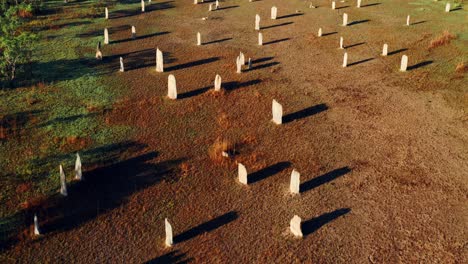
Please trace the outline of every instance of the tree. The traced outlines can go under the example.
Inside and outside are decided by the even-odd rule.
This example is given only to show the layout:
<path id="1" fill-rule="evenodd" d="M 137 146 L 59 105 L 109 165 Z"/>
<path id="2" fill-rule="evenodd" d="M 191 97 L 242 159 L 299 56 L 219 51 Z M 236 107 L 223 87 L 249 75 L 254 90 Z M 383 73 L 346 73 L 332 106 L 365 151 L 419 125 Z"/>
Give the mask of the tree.
<path id="1" fill-rule="evenodd" d="M 10 81 L 16 80 L 18 70 L 25 64 L 30 62 L 32 51 L 32 44 L 36 39 L 36 35 L 22 29 L 22 25 L 24 24 L 24 18 L 19 14 L 30 13 L 31 9 L 31 5 L 21 4 L 19 5 L 11 6 L 1 14 L 0 19 L 0 75 Z"/>

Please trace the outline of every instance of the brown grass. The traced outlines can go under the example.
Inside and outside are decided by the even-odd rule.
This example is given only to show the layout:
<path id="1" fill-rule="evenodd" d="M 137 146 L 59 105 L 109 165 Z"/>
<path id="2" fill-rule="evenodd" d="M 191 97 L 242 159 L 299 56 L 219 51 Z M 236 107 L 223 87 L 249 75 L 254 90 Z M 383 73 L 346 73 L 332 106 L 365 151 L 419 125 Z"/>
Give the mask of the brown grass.
<path id="1" fill-rule="evenodd" d="M 209 155 L 212 161 L 216 163 L 223 163 L 226 159 L 226 158 L 222 156 L 222 152 L 228 152 L 234 148 L 235 144 L 234 144 L 226 139 L 224 139 L 218 138 L 212 145 L 209 150 Z"/>
<path id="2" fill-rule="evenodd" d="M 29 199 L 28 201 L 27 201 L 21 204 L 21 207 L 26 210 L 33 211 L 38 211 L 38 210 L 43 208 L 47 199 L 47 197 L 45 196 L 40 196 Z"/>
<path id="3" fill-rule="evenodd" d="M 463 62 L 461 62 L 457 64 L 456 69 L 455 68 L 456 73 L 463 74 L 468 71 L 468 66 Z"/>
<path id="4" fill-rule="evenodd" d="M 438 47 L 446 45 L 450 43 L 452 39 L 456 39 L 456 36 L 452 34 L 446 30 L 438 37 L 432 40 L 428 48 L 430 50 L 435 48 Z"/>
<path id="5" fill-rule="evenodd" d="M 27 192 L 32 189 L 30 188 L 32 187 L 31 183 L 22 183 L 18 185 L 16 189 L 16 193 L 23 193 Z"/>
<path id="6" fill-rule="evenodd" d="M 18 16 L 22 18 L 32 18 L 33 16 L 32 12 L 29 12 L 31 11 L 21 9 L 21 10 L 18 11 Z"/>

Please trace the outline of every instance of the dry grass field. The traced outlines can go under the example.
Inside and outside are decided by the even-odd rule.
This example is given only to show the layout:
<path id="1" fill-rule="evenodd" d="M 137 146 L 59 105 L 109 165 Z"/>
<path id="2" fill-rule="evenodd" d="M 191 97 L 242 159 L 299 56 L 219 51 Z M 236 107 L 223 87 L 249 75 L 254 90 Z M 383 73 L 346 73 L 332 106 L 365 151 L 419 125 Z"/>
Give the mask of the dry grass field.
<path id="1" fill-rule="evenodd" d="M 360 9 L 354 1 L 337 1 L 337 9 L 332 11 L 330 1 L 230 0 L 221 1 L 219 10 L 208 12 L 209 1 L 195 5 L 189 0 L 153 1 L 142 14 L 139 1 L 93 1 L 45 2 L 50 10 L 40 16 L 49 25 L 43 32 L 44 47 L 37 52 L 65 52 L 64 56 L 35 66 L 42 81 L 38 84 L 5 92 L 11 103 L 19 98 L 15 93 L 27 92 L 35 97 L 52 96 L 28 107 L 28 121 L 0 142 L 2 156 L 13 155 L 4 166 L 2 180 L 2 219 L 24 219 L 15 224 L 20 227 L 3 245 L 0 257 L 2 263 L 460 263 L 468 262 L 468 207 L 468 94 L 466 71 L 468 44 L 467 13 L 463 6 L 452 3 L 452 12 L 446 14 L 444 1 L 364 0 Z M 68 102 L 63 112 L 84 109 L 79 113 L 59 118 L 39 128 L 47 119 L 43 115 Z M 271 123 L 272 98 L 282 104 L 285 113 L 282 126 Z M 109 28 L 110 44 L 103 46 L 104 61 L 94 60 L 95 45 L 101 41 L 104 27 Z M 75 152 L 82 154 L 85 181 L 72 181 Z M 296 239 L 289 233 L 289 221 L 295 214 L 302 218 L 303 239 Z M 69 184 L 67 198 L 59 195 L 58 166 L 64 164 Z M 289 194 L 290 173 L 294 168 L 301 173 L 301 194 Z M 252 69 L 237 74 L 235 61 L 240 51 L 253 61 Z M 34 160 L 32 178 L 11 180 L 27 160 Z M 177 79 L 178 100 L 167 99 L 167 78 L 170 73 Z M 172 223 L 175 244 L 170 248 L 165 247 L 164 218 Z M 245 165 L 249 173 L 249 186 L 237 182 L 237 162 Z M 165 73 L 155 72 L 155 47 L 164 52 Z M 255 14 L 260 14 L 264 46 L 258 46 L 254 28 Z M 43 235 L 31 237 L 33 213 L 38 215 Z M 216 73 L 223 78 L 223 92 L 212 91 Z M 399 72 L 401 55 L 409 56 L 408 72 Z M 73 98 L 79 96 L 84 86 L 86 98 L 76 106 Z M 278 6 L 278 19 L 270 20 L 271 6 Z M 341 26 L 343 12 L 349 14 L 350 26 Z M 380 56 L 383 43 L 389 44 L 389 56 Z M 119 56 L 124 58 L 125 72 L 119 72 Z M 201 32 L 203 45 L 196 46 L 196 32 Z M 345 50 L 348 55 L 348 68 L 341 67 Z M 136 26 L 137 38 L 131 39 L 130 26 Z M 104 19 L 104 6 L 109 6 L 109 20 Z M 339 49 L 339 37 L 344 37 L 344 50 Z M 57 131 L 69 131 L 72 124 L 74 131 L 60 136 Z M 223 150 L 230 152 L 230 158 L 220 157 Z M 405 26 L 407 14 L 411 16 L 411 26 Z M 323 37 L 317 37 L 318 28 L 323 30 Z"/>

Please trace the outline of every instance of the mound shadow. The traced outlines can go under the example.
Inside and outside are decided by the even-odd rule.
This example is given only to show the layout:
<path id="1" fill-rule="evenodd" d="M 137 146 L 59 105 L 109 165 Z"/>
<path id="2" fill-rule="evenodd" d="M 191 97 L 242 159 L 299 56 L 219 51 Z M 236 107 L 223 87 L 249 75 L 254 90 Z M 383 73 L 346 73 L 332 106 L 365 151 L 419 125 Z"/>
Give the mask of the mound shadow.
<path id="1" fill-rule="evenodd" d="M 293 13 L 295 14 L 291 14 L 277 17 L 277 19 L 282 19 L 294 17 L 299 16 L 305 15 L 302 13 Z"/>
<path id="2" fill-rule="evenodd" d="M 424 61 L 411 66 L 408 66 L 407 70 L 408 68 L 409 72 L 410 70 L 414 70 L 419 68 L 424 67 L 433 63 L 433 61 L 431 60 L 427 60 L 429 61 Z"/>
<path id="3" fill-rule="evenodd" d="M 271 28 L 280 27 L 292 24 L 295 22 L 286 22 L 284 23 L 278 24 L 262 27 L 261 26 L 261 30 L 269 29 Z"/>
<path id="4" fill-rule="evenodd" d="M 195 237 L 215 230 L 237 219 L 238 217 L 238 213 L 234 211 L 229 212 L 224 214 L 206 222 L 201 224 L 186 231 L 174 237 L 174 243 L 180 243 L 191 239 Z"/>
<path id="5" fill-rule="evenodd" d="M 122 43 L 134 40 L 139 40 L 153 37 L 163 35 L 169 34 L 171 32 L 165 31 L 163 32 L 158 32 L 141 36 L 137 36 L 134 38 L 129 38 L 120 40 L 110 41 L 110 44 L 115 44 Z"/>
<path id="6" fill-rule="evenodd" d="M 290 40 L 290 38 L 282 38 L 284 39 L 279 39 L 264 43 L 263 42 L 264 47 L 265 45 L 269 45 L 278 43 Z"/>
<path id="7" fill-rule="evenodd" d="M 295 120 L 297 120 L 311 116 L 319 113 L 324 111 L 328 109 L 328 106 L 325 104 L 318 104 L 320 105 L 315 105 L 296 112 L 285 115 L 282 120 L 283 123 L 289 123 Z"/>
<path id="8" fill-rule="evenodd" d="M 400 53 L 401 52 L 409 50 L 407 48 L 403 48 L 401 49 L 396 50 L 389 52 L 388 52 L 387 56 L 388 54 L 388 56 Z"/>
<path id="9" fill-rule="evenodd" d="M 281 172 L 291 166 L 291 162 L 279 162 L 272 165 L 255 172 L 248 175 L 248 182 L 251 183 L 255 183 L 262 180 Z"/>
<path id="10" fill-rule="evenodd" d="M 205 64 L 211 63 L 219 60 L 221 58 L 219 57 L 213 57 L 211 58 L 203 59 L 186 63 L 181 64 L 173 66 L 168 67 L 166 68 L 165 66 L 165 71 L 169 72 L 170 71 L 174 71 L 189 68 L 202 65 Z"/>
<path id="11" fill-rule="evenodd" d="M 185 253 L 181 253 L 177 250 L 175 250 L 158 257 L 155 258 L 144 263 L 147 264 L 184 264 L 189 263 L 193 261 L 193 258 L 187 258 L 187 254 Z"/>
<path id="12" fill-rule="evenodd" d="M 262 82 L 260 79 L 253 79 L 255 80 L 251 80 L 243 82 L 234 81 L 230 82 L 225 82 L 227 83 L 222 84 L 222 88 L 223 88 L 228 91 L 231 91 L 246 87 L 258 84 Z"/>
<path id="13" fill-rule="evenodd" d="M 365 23 L 372 21 L 368 19 L 363 19 L 365 20 L 360 20 L 354 21 L 348 24 L 348 26 L 349 26 Z"/>
<path id="14" fill-rule="evenodd" d="M 366 42 L 359 42 L 361 43 L 357 43 L 349 45 L 344 47 L 346 49 L 362 45 L 366 44 Z"/>
<path id="15" fill-rule="evenodd" d="M 203 44 L 203 45 L 207 45 L 212 44 L 225 42 L 233 39 L 231 38 L 222 38 L 224 39 L 220 39 L 204 43 Z"/>
<path id="16" fill-rule="evenodd" d="M 348 66 L 352 66 L 364 63 L 375 59 L 373 58 L 369 58 L 365 59 L 358 61 L 348 64 Z"/>
<path id="17" fill-rule="evenodd" d="M 319 229 L 323 226 L 331 222 L 340 217 L 345 215 L 351 211 L 351 209 L 349 208 L 342 208 L 336 210 L 332 212 L 326 213 L 319 216 L 311 219 L 302 223 L 302 231 L 304 235 L 305 236 L 306 236 L 313 233 Z"/>
<path id="18" fill-rule="evenodd" d="M 300 192 L 306 192 L 336 179 L 337 178 L 341 177 L 350 172 L 352 170 L 348 167 L 341 167 L 343 168 L 336 169 L 327 173 L 300 184 Z"/>

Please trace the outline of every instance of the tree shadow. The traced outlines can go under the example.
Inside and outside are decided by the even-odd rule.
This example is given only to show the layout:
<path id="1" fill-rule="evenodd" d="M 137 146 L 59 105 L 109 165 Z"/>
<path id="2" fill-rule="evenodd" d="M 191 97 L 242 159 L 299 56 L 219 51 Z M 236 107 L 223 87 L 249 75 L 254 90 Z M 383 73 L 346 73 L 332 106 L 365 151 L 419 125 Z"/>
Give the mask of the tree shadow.
<path id="1" fill-rule="evenodd" d="M 11 216 L 0 218 L 1 247 L 8 247 L 18 242 L 18 238 L 15 234 L 32 224 L 34 214 L 37 214 L 41 233 L 53 233 L 72 229 L 94 219 L 102 213 L 110 211 L 127 203 L 128 198 L 134 193 L 140 191 L 156 184 L 163 180 L 172 180 L 178 177 L 178 166 L 185 159 L 179 159 L 155 162 L 158 153 L 153 151 L 145 153 L 146 145 L 132 141 L 126 141 L 118 143 L 106 145 L 80 152 L 80 156 L 84 162 L 83 181 L 72 181 L 67 183 L 68 196 L 65 197 L 57 193 L 50 196 L 30 203 L 28 207 Z M 74 153 L 68 153 L 49 157 L 35 161 L 33 164 L 41 166 L 48 163 L 60 164 L 65 159 L 75 158 Z M 6 222 L 9 226 L 1 226 Z M 12 225 L 13 220 L 17 222 Z M 66 171 L 70 168 L 65 167 Z"/>
<path id="2" fill-rule="evenodd" d="M 169 34 L 171 32 L 165 31 L 163 32 L 159 32 L 146 35 L 141 36 L 137 36 L 134 38 L 123 39 L 121 40 L 110 41 L 110 44 L 116 44 L 130 41 L 135 40 L 139 40 L 148 38 L 157 36 Z"/>
<path id="3" fill-rule="evenodd" d="M 42 110 L 31 110 L 27 111 L 23 111 L 10 114 L 0 114 L 0 127 L 4 132 L 4 138 L 0 138 L 0 143 L 7 138 L 12 135 L 19 135 L 21 130 L 27 127 L 29 123 L 38 118 L 44 111 Z"/>
<path id="4" fill-rule="evenodd" d="M 248 176 L 248 180 L 249 184 L 252 184 L 267 178 L 281 172 L 282 171 L 290 167 L 292 163 L 288 162 L 279 162 L 272 165 L 262 169 L 249 175 Z"/>
<path id="5" fill-rule="evenodd" d="M 206 222 L 190 229 L 174 237 L 174 243 L 180 243 L 191 239 L 195 237 L 212 231 L 237 219 L 238 217 L 238 213 L 234 211 L 229 212 L 224 214 Z"/>
<path id="6" fill-rule="evenodd" d="M 232 40 L 232 38 L 223 38 L 225 39 L 221 39 L 208 42 L 203 43 L 203 45 L 207 45 L 212 44 L 219 43 L 227 41 Z"/>
<path id="7" fill-rule="evenodd" d="M 282 42 L 290 40 L 290 38 L 284 38 L 282 39 L 274 40 L 269 42 L 263 43 L 264 46 L 273 44 Z"/>
<path id="8" fill-rule="evenodd" d="M 178 250 L 175 250 L 158 257 L 155 258 L 144 263 L 147 264 L 185 264 L 190 262 L 194 260 L 193 258 L 188 258 L 187 260 L 187 256 L 186 253 L 181 253 L 180 254 Z"/>
<path id="9" fill-rule="evenodd" d="M 301 16 L 304 14 L 302 13 L 293 13 L 295 14 L 291 14 L 283 16 L 277 17 L 277 19 L 283 19 L 292 17 Z"/>
<path id="10" fill-rule="evenodd" d="M 293 121 L 296 120 L 308 117 L 319 113 L 324 111 L 328 109 L 328 106 L 325 104 L 317 104 L 319 105 L 312 106 L 296 112 L 283 116 L 283 120 L 282 118 L 283 123 L 288 123 Z"/>
<path id="11" fill-rule="evenodd" d="M 300 192 L 306 192 L 320 186 L 321 185 L 329 182 L 350 172 L 352 170 L 348 167 L 341 167 L 343 168 L 336 169 L 327 173 L 312 179 L 306 182 L 300 184 Z"/>
<path id="12" fill-rule="evenodd" d="M 354 21 L 348 24 L 348 26 L 356 25 L 358 24 L 370 22 L 372 20 L 366 19 L 362 20 Z"/>
<path id="13" fill-rule="evenodd" d="M 101 113 L 95 112 L 90 112 L 92 113 L 74 115 L 65 117 L 60 117 L 50 120 L 39 125 L 38 127 L 45 127 L 49 126 L 56 125 L 59 123 L 71 123 L 80 119 L 87 118 L 91 118 L 96 116 L 100 114 Z"/>
<path id="14" fill-rule="evenodd" d="M 68 187 L 68 197 L 62 197 L 58 194 L 52 197 L 48 202 L 49 206 L 46 208 L 45 212 L 38 215 L 39 219 L 47 219 L 42 224 L 41 228 L 43 232 L 48 233 L 55 231 L 64 231 L 72 229 L 82 224 L 95 218 L 100 214 L 121 206 L 126 203 L 128 197 L 132 194 L 158 183 L 163 180 L 177 177 L 175 172 L 176 168 L 184 159 L 171 160 L 155 163 L 154 160 L 159 154 L 153 151 L 127 159 L 119 161 L 85 172 L 83 181 L 71 183 Z"/>
<path id="15" fill-rule="evenodd" d="M 411 66 L 408 66 L 407 70 L 413 70 L 429 65 L 433 63 L 433 61 L 431 60 L 427 61 L 424 61 Z"/>
<path id="16" fill-rule="evenodd" d="M 400 53 L 401 52 L 409 50 L 407 48 L 403 48 L 401 49 L 400 49 L 392 51 L 387 54 L 388 56 Z"/>
<path id="17" fill-rule="evenodd" d="M 76 37 L 80 38 L 93 37 L 100 36 L 104 36 L 104 29 L 100 30 L 96 30 L 78 34 L 76 34 Z M 131 25 L 121 25 L 119 26 L 107 27 L 108 31 L 109 35 L 122 31 L 129 31 L 129 33 L 131 29 Z"/>
<path id="18" fill-rule="evenodd" d="M 203 59 L 186 63 L 173 66 L 165 68 L 165 71 L 174 71 L 192 67 L 199 66 L 205 64 L 211 63 L 219 60 L 221 58 L 219 57 L 213 57 L 211 58 Z"/>
<path id="19" fill-rule="evenodd" d="M 343 48 L 347 49 L 358 46 L 365 44 L 367 43 L 365 42 L 361 42 L 359 43 L 358 43 L 346 46 Z"/>
<path id="20" fill-rule="evenodd" d="M 348 64 L 348 67 L 351 66 L 357 65 L 363 63 L 373 60 L 375 59 L 373 58 L 368 58 L 366 59 L 365 59 L 358 61 Z"/>
<path id="21" fill-rule="evenodd" d="M 302 229 L 304 236 L 306 236 L 313 233 L 319 229 L 323 226 L 344 215 L 345 215 L 351 211 L 351 209 L 347 208 L 341 208 L 329 213 L 326 213 L 319 216 L 311 219 L 302 223 Z"/>
<path id="22" fill-rule="evenodd" d="M 289 25 L 295 23 L 293 22 L 286 22 L 284 23 L 273 25 L 262 27 L 261 26 L 261 30 L 263 30 L 271 28 L 279 27 Z"/>
<path id="23" fill-rule="evenodd" d="M 122 18 L 143 14 L 141 11 L 141 7 L 137 9 L 133 10 L 121 10 L 109 13 L 109 19 L 113 19 Z M 160 10 L 170 9 L 175 7 L 172 3 L 175 1 L 168 1 L 164 2 L 156 3 L 158 2 L 152 2 L 151 5 L 146 5 L 145 7 L 145 11 L 144 13 Z M 131 2 L 134 3 L 136 2 Z"/>
<path id="24" fill-rule="evenodd" d="M 114 55 L 108 57 L 104 57 L 103 61 L 109 62 L 106 65 L 109 72 L 115 72 L 119 67 L 119 58 L 122 57 L 124 65 L 125 71 L 138 70 L 136 69 L 144 68 L 150 66 L 155 66 L 155 59 L 156 53 L 155 49 L 144 49 L 146 50 L 137 51 L 124 54 Z"/>
<path id="25" fill-rule="evenodd" d="M 251 80 L 244 82 L 233 81 L 231 82 L 227 82 L 223 84 L 222 83 L 222 88 L 228 91 L 231 91 L 236 90 L 241 88 L 250 86 L 255 85 L 261 83 L 261 80 L 259 79 L 253 79 L 255 80 Z"/>

